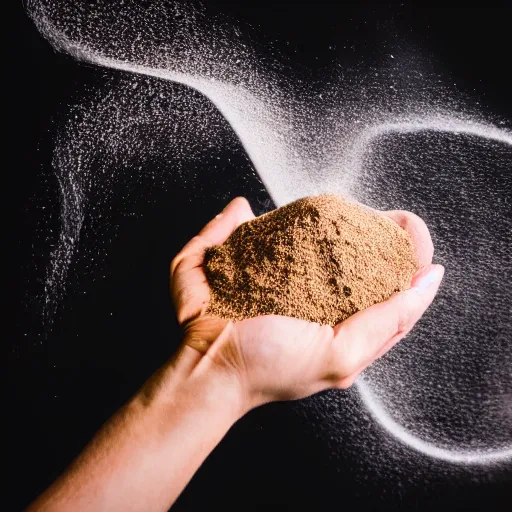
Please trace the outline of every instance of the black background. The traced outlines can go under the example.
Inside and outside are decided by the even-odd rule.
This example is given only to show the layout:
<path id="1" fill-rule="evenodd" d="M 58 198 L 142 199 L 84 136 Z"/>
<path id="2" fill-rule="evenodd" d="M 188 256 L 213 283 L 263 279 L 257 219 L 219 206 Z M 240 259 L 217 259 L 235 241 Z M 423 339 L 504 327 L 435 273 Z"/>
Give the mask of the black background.
<path id="1" fill-rule="evenodd" d="M 167 264 L 183 244 L 233 196 L 247 195 L 257 214 L 273 205 L 255 176 L 236 172 L 236 168 L 251 169 L 244 158 L 226 163 L 222 179 L 206 178 L 207 173 L 197 173 L 203 183 L 176 184 L 154 195 L 151 205 L 138 198 L 132 208 L 144 215 L 123 222 L 103 265 L 109 279 L 101 280 L 85 277 L 66 294 L 52 332 L 46 340 L 41 334 L 41 303 L 33 298 L 40 293 L 49 249 L 40 240 L 41 216 L 47 216 L 46 229 L 58 229 L 58 198 L 50 167 L 54 128 L 65 118 L 66 106 L 80 96 L 83 84 L 100 84 L 111 71 L 101 71 L 54 52 L 39 34 L 20 6 L 10 25 L 6 104 L 8 135 L 5 196 L 14 201 L 15 223 L 7 211 L 8 236 L 4 250 L 14 261 L 5 269 L 11 285 L 8 301 L 16 304 L 16 331 L 8 340 L 8 473 L 12 483 L 8 486 L 8 509 L 21 510 L 59 474 L 88 441 L 97 429 L 176 348 L 180 336 L 167 293 Z M 175 510 L 197 510 L 203 506 L 249 509 L 324 509 L 327 505 L 346 510 L 382 508 L 410 510 L 500 510 L 512 484 L 509 472 L 497 480 L 466 482 L 460 485 L 403 489 L 398 495 L 344 485 L 344 475 L 357 460 L 347 460 L 347 467 L 335 469 L 320 441 L 307 433 L 308 429 L 286 404 L 274 404 L 253 412 L 236 425 L 194 478 L 175 506 Z M 460 91 L 483 104 L 490 113 L 512 121 L 510 62 L 512 14 L 510 9 L 416 9 L 389 5 L 378 8 L 344 7 L 341 14 L 331 5 L 297 6 L 280 3 L 266 9 L 209 2 L 207 8 L 226 12 L 251 24 L 262 37 L 260 52 L 265 53 L 265 38 L 271 36 L 278 41 L 290 41 L 282 49 L 291 60 L 318 73 L 334 58 L 325 49 L 332 44 L 345 65 L 356 64 L 369 48 L 377 31 L 388 31 L 407 44 L 417 45 L 435 64 L 436 71 L 450 78 Z"/>

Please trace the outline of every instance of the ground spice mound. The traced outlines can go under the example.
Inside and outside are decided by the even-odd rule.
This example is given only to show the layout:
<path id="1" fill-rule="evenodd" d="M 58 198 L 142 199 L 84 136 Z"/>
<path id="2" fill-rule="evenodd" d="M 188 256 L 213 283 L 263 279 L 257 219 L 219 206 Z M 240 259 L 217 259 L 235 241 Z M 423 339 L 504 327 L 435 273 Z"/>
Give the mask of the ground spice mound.
<path id="1" fill-rule="evenodd" d="M 356 312 L 387 299 L 395 292 L 409 288 L 413 274 L 418 270 L 412 242 L 408 234 L 393 221 L 358 205 L 348 202 L 339 196 L 324 195 L 304 198 L 263 215 L 238 227 L 223 245 L 210 248 L 205 253 L 204 269 L 212 296 L 207 312 L 225 318 L 236 320 L 271 314 L 290 316 L 333 326 Z"/>

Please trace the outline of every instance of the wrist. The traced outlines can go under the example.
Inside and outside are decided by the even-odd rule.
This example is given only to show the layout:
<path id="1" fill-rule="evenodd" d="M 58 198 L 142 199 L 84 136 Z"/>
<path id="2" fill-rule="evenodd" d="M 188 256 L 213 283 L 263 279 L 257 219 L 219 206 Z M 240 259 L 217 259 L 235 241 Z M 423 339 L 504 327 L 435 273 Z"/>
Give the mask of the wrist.
<path id="1" fill-rule="evenodd" d="M 218 411 L 230 418 L 233 424 L 237 421 L 250 409 L 244 387 L 241 380 L 234 372 L 215 363 L 210 357 L 203 355 L 186 380 L 184 384 L 184 391 L 189 396 L 198 396 L 202 406 L 211 411 Z"/>
<path id="2" fill-rule="evenodd" d="M 252 388 L 246 374 L 247 368 L 240 345 L 237 333 L 237 324 L 220 318 L 204 316 L 192 321 L 186 326 L 182 352 L 189 351 L 197 358 L 197 364 L 193 371 L 197 374 L 207 374 L 206 380 L 211 379 L 219 383 L 221 388 L 226 385 L 225 393 L 235 403 L 240 416 L 265 402 Z"/>
<path id="3" fill-rule="evenodd" d="M 225 424 L 230 426 L 243 416 L 250 408 L 241 380 L 232 372 L 216 364 L 207 356 L 199 354 L 184 343 L 175 356 L 150 378 L 136 396 L 136 403 L 159 411 L 165 415 L 168 411 L 184 413 L 185 411 L 200 410 L 216 417 Z"/>

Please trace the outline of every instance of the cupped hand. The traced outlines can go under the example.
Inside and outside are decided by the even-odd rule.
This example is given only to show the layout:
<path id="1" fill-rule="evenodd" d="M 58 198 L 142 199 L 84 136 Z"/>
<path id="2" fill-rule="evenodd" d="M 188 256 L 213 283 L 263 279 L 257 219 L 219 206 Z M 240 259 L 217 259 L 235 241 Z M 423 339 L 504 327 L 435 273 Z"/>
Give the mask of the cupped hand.
<path id="1" fill-rule="evenodd" d="M 420 269 L 413 279 L 409 290 L 395 294 L 389 299 L 357 313 L 333 328 L 289 317 L 270 315 L 233 322 L 206 313 L 210 297 L 209 287 L 202 267 L 205 251 L 209 247 L 222 244 L 239 225 L 255 217 L 245 198 L 236 198 L 181 250 L 171 264 L 171 293 L 179 323 L 185 330 L 184 344 L 188 350 L 193 350 L 197 358 L 207 357 L 213 365 L 235 376 L 240 384 L 248 409 L 270 401 L 302 398 L 328 388 L 348 388 L 366 367 L 389 350 L 408 333 L 433 301 L 445 271 L 441 265 L 432 265 L 433 247 L 429 232 L 424 222 L 413 213 L 402 211 L 378 212 L 393 220 L 412 237 Z"/>

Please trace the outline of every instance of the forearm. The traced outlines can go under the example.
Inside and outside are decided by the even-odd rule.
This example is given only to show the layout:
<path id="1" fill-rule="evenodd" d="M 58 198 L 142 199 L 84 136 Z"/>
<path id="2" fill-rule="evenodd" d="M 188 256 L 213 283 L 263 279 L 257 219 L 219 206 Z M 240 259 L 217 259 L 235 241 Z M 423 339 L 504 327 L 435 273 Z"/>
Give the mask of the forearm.
<path id="1" fill-rule="evenodd" d="M 176 359 L 160 370 L 98 433 L 84 451 L 66 472 L 31 506 L 29 510 L 122 511 L 132 510 L 163 511 L 169 508 L 205 459 L 244 411 L 236 383 L 231 381 L 229 377 L 213 368 L 208 359 L 200 358 L 189 347 L 185 347 Z"/>

